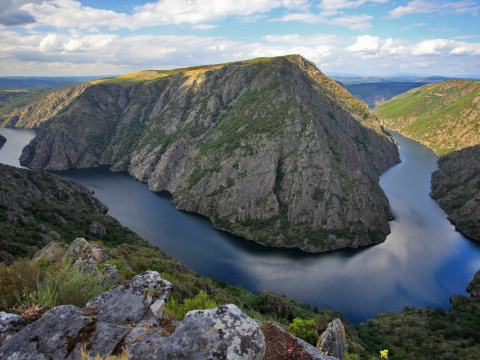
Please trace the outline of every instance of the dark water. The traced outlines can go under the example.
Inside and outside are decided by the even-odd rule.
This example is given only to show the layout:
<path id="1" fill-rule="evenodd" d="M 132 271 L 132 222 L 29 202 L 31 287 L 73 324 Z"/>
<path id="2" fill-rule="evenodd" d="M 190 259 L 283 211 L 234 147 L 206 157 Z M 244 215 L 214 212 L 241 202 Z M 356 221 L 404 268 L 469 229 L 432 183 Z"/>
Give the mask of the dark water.
<path id="1" fill-rule="evenodd" d="M 349 250 L 320 254 L 309 254 L 295 250 L 268 248 L 214 229 L 209 221 L 203 217 L 178 211 L 171 204 L 168 194 L 154 194 L 143 184 L 124 173 L 112 173 L 104 168 L 65 171 L 58 174 L 80 181 L 96 192 L 96 196 L 110 208 L 109 214 L 148 240 L 204 276 L 226 281 L 233 286 L 239 284 L 255 293 L 265 290 L 292 296 L 303 302 L 322 307 L 334 308 L 342 312 L 353 322 L 362 322 L 377 313 L 402 310 L 405 306 L 449 308 L 449 297 L 456 293 L 465 293 L 466 286 L 480 266 L 480 247 L 460 235 L 448 221 L 445 214 L 429 196 L 431 172 L 435 170 L 437 157 L 432 151 L 416 142 L 394 134 L 401 147 L 402 162 L 381 176 L 381 184 L 387 195 L 396 218 L 391 224 L 392 232 L 384 243 L 359 250 Z M 7 129 L 0 130 L 8 139 Z M 5 151 L 0 150 L 0 162 Z"/>

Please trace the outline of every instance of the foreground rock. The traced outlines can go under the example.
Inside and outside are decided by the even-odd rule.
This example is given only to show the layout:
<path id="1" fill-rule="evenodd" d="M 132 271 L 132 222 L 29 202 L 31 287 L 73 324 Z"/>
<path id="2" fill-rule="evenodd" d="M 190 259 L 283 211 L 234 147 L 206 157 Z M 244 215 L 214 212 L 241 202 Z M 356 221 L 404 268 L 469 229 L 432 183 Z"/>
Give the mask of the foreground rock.
<path id="1" fill-rule="evenodd" d="M 15 333 L 16 327 L 25 325 L 22 318 L 16 315 L 0 313 L 0 339 L 4 344 L 0 349 L 0 358 L 4 360 L 33 359 L 81 359 L 81 350 L 85 347 L 88 353 L 94 356 L 98 354 L 103 357 L 120 353 L 127 347 L 129 359 L 169 360 L 180 359 L 238 359 L 253 360 L 294 359 L 313 359 L 324 360 L 333 359 L 319 353 L 315 348 L 272 324 L 262 324 L 250 318 L 234 305 L 225 305 L 209 310 L 197 310 L 189 312 L 181 323 L 164 315 L 165 306 L 171 294 L 172 284 L 161 278 L 157 272 L 148 271 L 143 274 L 135 276 L 128 284 L 120 286 L 91 300 L 83 309 L 70 305 L 59 306 L 45 313 L 43 317 Z"/>
<path id="2" fill-rule="evenodd" d="M 63 110 L 43 123 L 37 136 L 23 151 L 21 163 L 30 167 L 57 170 L 111 165 L 114 171 L 125 170 L 156 192 L 166 190 L 173 194 L 172 202 L 180 209 L 203 214 L 209 217 L 215 226 L 267 245 L 299 248 L 309 251 L 320 251 L 368 245 L 384 241 L 390 230 L 388 222 L 392 217 L 387 199 L 379 185 L 379 175 L 399 160 L 396 144 L 367 107 L 322 73 L 310 62 L 299 56 L 290 56 L 162 72 L 151 71 L 88 84 Z M 102 227 L 92 224 L 89 231 L 99 235 L 103 232 Z"/>
<path id="3" fill-rule="evenodd" d="M 341 320 L 337 318 L 332 321 L 318 339 L 317 348 L 322 354 L 328 355 L 343 360 L 344 355 L 347 349 L 345 330 Z"/>
<path id="4" fill-rule="evenodd" d="M 146 327 L 145 323 L 159 327 L 163 316 L 162 306 L 170 296 L 172 285 L 167 281 L 162 279 L 157 272 L 149 271 L 136 276 L 126 285 L 119 286 L 110 292 L 100 295 L 89 302 L 83 310 L 71 305 L 60 306 L 49 311 L 40 319 L 26 327 L 11 337 L 0 350 L 0 359 L 79 359 L 81 350 L 85 345 L 90 353 L 105 357 L 114 354 L 116 350 L 130 344 L 122 341 L 126 335 L 138 326 Z M 147 354 L 140 354 L 142 358 Z"/>

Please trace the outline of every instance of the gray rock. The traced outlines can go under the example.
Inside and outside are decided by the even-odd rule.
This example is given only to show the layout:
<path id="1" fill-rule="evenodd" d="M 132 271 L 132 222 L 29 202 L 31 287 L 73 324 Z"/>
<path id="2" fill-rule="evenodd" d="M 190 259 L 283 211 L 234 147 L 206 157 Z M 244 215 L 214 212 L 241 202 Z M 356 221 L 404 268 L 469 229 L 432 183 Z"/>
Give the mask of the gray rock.
<path id="1" fill-rule="evenodd" d="M 106 234 L 106 229 L 104 225 L 97 222 L 98 221 L 94 221 L 90 224 L 89 228 L 90 232 L 94 234 L 97 234 L 102 235 Z"/>
<path id="2" fill-rule="evenodd" d="M 11 337 L 16 332 L 21 328 L 27 325 L 26 321 L 22 317 L 18 315 L 4 312 L 0 312 L 0 347 L 8 341 Z"/>
<path id="3" fill-rule="evenodd" d="M 123 340 L 122 345 L 128 348 L 128 353 L 129 359 L 137 360 L 142 359 L 151 354 L 163 343 L 169 338 L 163 335 L 164 330 L 155 323 L 153 323 L 146 321 L 142 321 L 127 334 Z"/>
<path id="4" fill-rule="evenodd" d="M 83 238 L 76 238 L 71 244 L 65 255 L 67 256 L 74 257 L 79 257 L 81 256 L 87 251 L 89 243 Z"/>
<path id="5" fill-rule="evenodd" d="M 43 244 L 46 245 L 54 241 L 53 240 L 53 239 L 47 235 L 43 234 L 40 234 L 40 237 Z"/>
<path id="6" fill-rule="evenodd" d="M 336 318 L 327 326 L 327 328 L 318 339 L 317 348 L 321 353 L 343 360 L 345 352 L 347 349 L 345 330 L 343 325 L 340 319 Z"/>
<path id="7" fill-rule="evenodd" d="M 136 275 L 128 284 L 120 286 L 106 293 L 100 295 L 88 302 L 86 306 L 94 306 L 99 310 L 98 318 L 102 320 L 107 320 L 116 323 L 128 324 L 129 323 L 136 323 L 146 319 L 160 319 L 163 315 L 164 305 L 169 299 L 173 286 L 170 282 L 163 280 L 157 272 L 153 271 L 148 271 L 140 275 Z"/>
<path id="8" fill-rule="evenodd" d="M 85 259 L 80 258 L 78 259 L 77 259 L 72 268 L 75 269 L 79 269 L 85 272 L 95 275 L 99 275 L 99 272 L 94 259 L 93 258 L 89 258 Z"/>
<path id="9" fill-rule="evenodd" d="M 105 284 L 118 285 L 119 281 L 119 277 L 117 267 L 114 265 L 109 264 L 105 264 L 102 273 L 103 277 L 102 282 L 102 284 Z"/>
<path id="10" fill-rule="evenodd" d="M 105 251 L 102 247 L 96 244 L 93 244 L 91 248 L 91 251 L 92 255 L 96 262 L 101 263 L 102 263 L 108 260 L 109 258 L 108 254 Z"/>
<path id="11" fill-rule="evenodd" d="M 33 260 L 36 261 L 43 259 L 53 260 L 59 262 L 60 262 L 65 253 L 65 250 L 61 244 L 53 242 L 50 242 L 49 244 L 42 249 L 35 253 Z"/>
<path id="12" fill-rule="evenodd" d="M 150 355 L 145 359 L 152 360 L 161 360 L 187 359 L 191 360 L 210 359 L 251 359 L 259 360 L 263 359 L 265 348 L 264 338 L 257 322 L 246 315 L 234 305 L 224 305 L 215 309 L 209 310 L 197 310 L 189 312 L 174 333 Z"/>
<path id="13" fill-rule="evenodd" d="M 102 356 L 110 355 L 127 331 L 126 327 L 106 322 L 99 322 L 95 317 L 85 316 L 82 310 L 72 305 L 64 305 L 50 310 L 40 319 L 26 327 L 14 335 L 0 350 L 0 358 L 5 360 L 28 359 L 80 359 L 80 349 L 86 344 L 94 354 L 98 353 Z"/>

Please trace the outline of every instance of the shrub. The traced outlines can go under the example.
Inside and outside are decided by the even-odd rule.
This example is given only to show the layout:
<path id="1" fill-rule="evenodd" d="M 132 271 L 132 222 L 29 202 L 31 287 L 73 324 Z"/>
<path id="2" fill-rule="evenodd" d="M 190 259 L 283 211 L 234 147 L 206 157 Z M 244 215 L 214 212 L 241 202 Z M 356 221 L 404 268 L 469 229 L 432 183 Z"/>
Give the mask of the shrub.
<path id="1" fill-rule="evenodd" d="M 317 327 L 314 320 L 305 320 L 297 317 L 293 321 L 289 326 L 288 331 L 293 335 L 315 346 L 317 342 L 318 336 L 316 329 Z"/>
<path id="2" fill-rule="evenodd" d="M 165 314 L 172 316 L 176 316 L 177 320 L 181 321 L 189 311 L 193 310 L 208 309 L 212 309 L 218 306 L 215 301 L 208 298 L 208 295 L 203 291 L 201 290 L 195 298 L 191 298 L 185 299 L 183 304 L 181 304 L 172 297 L 168 302 L 166 307 Z"/>

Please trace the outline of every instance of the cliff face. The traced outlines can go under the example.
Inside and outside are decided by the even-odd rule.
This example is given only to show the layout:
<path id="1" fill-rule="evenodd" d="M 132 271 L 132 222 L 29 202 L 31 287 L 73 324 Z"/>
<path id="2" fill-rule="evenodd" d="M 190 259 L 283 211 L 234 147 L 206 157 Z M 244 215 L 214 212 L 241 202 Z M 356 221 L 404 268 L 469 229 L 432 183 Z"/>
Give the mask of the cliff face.
<path id="1" fill-rule="evenodd" d="M 480 193 L 479 189 L 480 181 L 480 145 L 476 145 L 452 153 L 439 159 L 439 169 L 432 174 L 432 189 L 431 196 L 435 198 L 443 209 L 447 212 L 449 219 L 453 221 L 457 229 L 468 236 L 479 241 L 480 241 Z"/>
<path id="2" fill-rule="evenodd" d="M 3 136 L 0 134 L 0 149 L 2 148 L 5 143 L 7 139 Z"/>
<path id="3" fill-rule="evenodd" d="M 389 231 L 388 220 L 391 216 L 387 199 L 378 184 L 378 175 L 399 161 L 396 145 L 365 106 L 320 72 L 313 64 L 298 56 L 288 56 L 221 65 L 162 72 L 151 71 L 99 82 L 86 88 L 67 106 L 43 125 L 38 135 L 24 150 L 21 163 L 30 167 L 58 170 L 110 164 L 114 171 L 127 170 L 136 178 L 147 183 L 152 191 L 167 190 L 173 194 L 173 202 L 178 208 L 203 214 L 211 218 L 215 226 L 268 245 L 298 247 L 311 252 L 383 242 Z"/>

